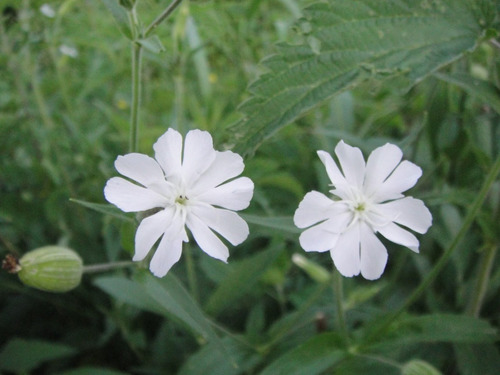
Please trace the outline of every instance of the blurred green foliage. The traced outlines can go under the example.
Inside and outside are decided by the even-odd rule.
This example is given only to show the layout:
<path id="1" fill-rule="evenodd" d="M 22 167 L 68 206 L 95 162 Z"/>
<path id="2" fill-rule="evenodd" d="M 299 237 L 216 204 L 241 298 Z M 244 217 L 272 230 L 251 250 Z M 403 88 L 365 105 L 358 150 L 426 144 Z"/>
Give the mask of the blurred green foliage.
<path id="1" fill-rule="evenodd" d="M 366 340 L 423 280 L 459 232 L 469 208 L 500 152 L 499 43 L 488 41 L 498 30 L 498 5 L 492 1 L 456 1 L 489 17 L 461 33 L 471 38 L 445 65 L 441 63 L 411 81 L 422 81 L 403 92 L 400 79 L 374 63 L 372 74 L 301 106 L 300 112 L 271 125 L 266 115 L 283 115 L 259 108 L 266 95 L 274 96 L 272 69 L 283 73 L 283 55 L 290 64 L 284 43 L 295 49 L 322 52 L 304 21 L 297 23 L 309 1 L 303 0 L 186 0 L 144 45 L 139 151 L 151 155 L 151 144 L 171 126 L 184 132 L 195 127 L 211 131 L 218 149 L 233 143 L 248 156 L 244 174 L 252 178 L 256 187 L 251 207 L 242 214 L 250 225 L 250 239 L 232 250 L 228 265 L 212 259 L 191 245 L 197 281 L 195 290 L 188 279 L 185 255 L 165 279 L 156 279 L 141 267 L 116 271 L 103 275 L 84 275 L 83 285 L 68 294 L 56 295 L 25 288 L 12 274 L 0 273 L 0 367 L 1 373 L 72 374 L 343 374 L 496 374 L 500 365 L 498 342 L 500 282 L 499 260 L 500 182 L 495 181 L 479 214 L 441 274 L 410 309 L 395 320 L 372 341 Z M 88 265 L 130 259 L 135 217 L 122 215 L 104 205 L 103 185 L 115 173 L 113 165 L 116 156 L 127 152 L 131 95 L 131 50 L 127 32 L 117 24 L 103 0 L 74 1 L 1 0 L 0 9 L 0 255 L 23 253 L 51 243 L 74 248 Z M 422 167 L 424 174 L 410 194 L 424 200 L 433 213 L 434 225 L 421 239 L 421 255 L 387 243 L 390 260 L 382 279 L 371 283 L 360 278 L 344 279 L 344 306 L 350 337 L 347 343 L 338 328 L 332 279 L 322 283 L 292 261 L 292 255 L 302 253 L 291 217 L 305 192 L 315 189 L 326 192 L 328 181 L 315 152 L 319 148 L 330 152 L 341 138 L 367 153 L 388 141 L 400 145 L 407 158 Z M 165 8 L 165 1 L 137 0 L 137 12 L 146 26 Z M 258 128 L 240 125 L 247 117 L 263 128 L 258 141 L 241 142 L 235 135 L 243 129 L 249 140 Z M 329 272 L 333 265 L 328 254 L 308 253 L 311 264 Z M 453 1 L 419 1 L 424 9 Z M 44 3 L 54 10 L 52 18 L 41 12 Z M 320 63 L 311 77 L 315 83 L 321 74 Z M 356 42 L 356 29 L 343 37 Z M 330 0 L 331 5 L 344 6 L 347 2 Z M 244 102 L 245 118 L 236 108 Z M 278 82 L 288 89 L 291 81 Z M 398 68 L 395 56 L 388 60 Z M 360 37 L 371 31 L 363 28 Z"/>

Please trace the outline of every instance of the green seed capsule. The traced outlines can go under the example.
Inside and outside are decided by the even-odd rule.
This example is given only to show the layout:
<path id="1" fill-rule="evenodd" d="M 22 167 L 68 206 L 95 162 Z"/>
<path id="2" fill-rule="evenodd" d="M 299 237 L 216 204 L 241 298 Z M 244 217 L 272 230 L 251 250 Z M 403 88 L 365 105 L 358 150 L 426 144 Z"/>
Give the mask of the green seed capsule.
<path id="1" fill-rule="evenodd" d="M 18 273 L 19 278 L 24 284 L 44 291 L 53 292 L 66 292 L 77 287 L 81 281 L 83 266 L 82 260 L 78 254 L 70 249 L 58 246 L 46 246 L 26 253 L 19 261 L 20 269 Z"/>

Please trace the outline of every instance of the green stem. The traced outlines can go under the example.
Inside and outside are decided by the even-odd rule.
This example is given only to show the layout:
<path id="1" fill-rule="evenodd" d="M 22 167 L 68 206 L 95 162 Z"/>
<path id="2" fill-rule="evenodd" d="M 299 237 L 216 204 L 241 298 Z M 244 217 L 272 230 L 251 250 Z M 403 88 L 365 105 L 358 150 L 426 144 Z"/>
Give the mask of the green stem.
<path id="1" fill-rule="evenodd" d="M 368 335 L 363 345 L 367 345 L 379 338 L 396 319 L 405 312 L 407 308 L 413 304 L 429 287 L 431 283 L 435 280 L 459 245 L 479 212 L 487 196 L 489 190 L 500 172 L 500 154 L 494 163 L 481 188 L 470 208 L 458 233 L 452 242 L 442 255 L 431 271 L 399 309 L 388 317 L 385 321 Z"/>
<path id="2" fill-rule="evenodd" d="M 337 328 L 344 338 L 346 345 L 349 341 L 348 331 L 345 318 L 344 304 L 343 285 L 343 279 L 341 273 L 334 269 L 334 278 L 333 276 L 335 298 L 336 308 L 336 316 Z"/>
<path id="3" fill-rule="evenodd" d="M 141 73 L 142 47 L 138 42 L 133 42 L 132 49 L 132 99 L 131 112 L 130 127 L 129 150 L 131 152 L 138 152 L 138 138 L 139 116 L 139 111 L 141 100 Z"/>
<path id="4" fill-rule="evenodd" d="M 494 261 L 498 248 L 498 244 L 489 244 L 484 250 L 481 259 L 479 275 L 477 281 L 476 286 L 473 290 L 467 312 L 471 315 L 475 317 L 479 317 L 482 304 L 487 291 L 487 289 L 489 282 L 492 268 Z"/>
<path id="5" fill-rule="evenodd" d="M 149 25 L 146 29 L 144 33 L 144 37 L 148 37 L 151 32 L 158 27 L 160 23 L 164 21 L 177 7 L 182 1 L 183 0 L 173 0 L 171 4 Z"/>
<path id="6" fill-rule="evenodd" d="M 98 264 L 84 266 L 83 269 L 83 273 L 94 273 L 103 272 L 120 268 L 123 268 L 128 267 L 134 264 L 134 262 L 130 261 L 123 261 L 119 262 L 114 262 Z"/>

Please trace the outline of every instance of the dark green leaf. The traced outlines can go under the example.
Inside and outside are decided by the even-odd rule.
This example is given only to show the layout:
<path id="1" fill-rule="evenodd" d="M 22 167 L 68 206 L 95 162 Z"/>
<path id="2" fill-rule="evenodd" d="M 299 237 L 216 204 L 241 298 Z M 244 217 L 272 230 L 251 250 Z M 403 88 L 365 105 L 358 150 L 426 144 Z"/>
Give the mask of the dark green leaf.
<path id="1" fill-rule="evenodd" d="M 435 76 L 444 81 L 458 86 L 479 99 L 492 108 L 498 113 L 500 113 L 500 92 L 497 87 L 490 83 L 485 81 L 474 78 L 465 73 L 454 73 L 448 74 L 440 73 L 436 73 Z"/>
<path id="2" fill-rule="evenodd" d="M 68 356 L 74 353 L 74 349 L 64 345 L 43 341 L 14 338 L 5 345 L 0 353 L 0 369 L 6 371 L 10 371 L 18 373 L 28 372 L 36 368 L 44 362 Z"/>
<path id="3" fill-rule="evenodd" d="M 454 346 L 459 370 L 461 375 L 474 375 L 478 374 L 483 375 L 497 375 L 500 368 L 500 354 L 497 347 L 493 344 L 460 344 Z"/>
<path id="4" fill-rule="evenodd" d="M 319 374 L 339 362 L 345 357 L 347 353 L 340 349 L 342 344 L 337 334 L 333 333 L 325 333 L 317 336 L 307 341 L 298 347 L 286 353 L 273 362 L 260 373 L 260 375 L 310 375 Z"/>
<path id="5" fill-rule="evenodd" d="M 314 4 L 307 8 L 298 26 L 304 36 L 302 44 L 279 46 L 279 53 L 266 59 L 262 64 L 270 70 L 248 88 L 253 96 L 240 106 L 245 117 L 232 127 L 232 138 L 229 142 L 239 154 L 250 154 L 265 140 L 282 127 L 293 121 L 309 109 L 329 98 L 368 80 L 378 80 L 397 77 L 399 83 L 407 89 L 441 67 L 459 58 L 466 52 L 474 49 L 492 23 L 496 13 L 493 0 L 452 0 L 430 1 L 398 0 L 333 0 Z"/>
<path id="6" fill-rule="evenodd" d="M 231 270 L 221 283 L 218 288 L 210 297 L 206 306 L 206 310 L 212 314 L 218 314 L 226 307 L 234 304 L 237 300 L 241 298 L 252 289 L 259 280 L 262 275 L 275 260 L 284 248 L 283 244 L 279 244 L 272 247 L 268 250 L 257 254 L 242 261 L 236 264 L 230 264 Z"/>
<path id="7" fill-rule="evenodd" d="M 141 39 L 137 40 L 137 43 L 141 44 L 145 49 L 151 52 L 158 54 L 165 51 L 165 48 L 160 40 L 156 34 L 145 39 Z"/>

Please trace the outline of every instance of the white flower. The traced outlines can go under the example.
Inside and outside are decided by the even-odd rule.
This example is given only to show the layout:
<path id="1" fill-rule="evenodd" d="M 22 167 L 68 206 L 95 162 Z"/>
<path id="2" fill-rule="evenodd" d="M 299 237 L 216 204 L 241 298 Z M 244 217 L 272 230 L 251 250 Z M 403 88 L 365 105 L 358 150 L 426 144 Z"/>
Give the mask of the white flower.
<path id="1" fill-rule="evenodd" d="M 48 4 L 43 4 L 39 9 L 42 14 L 49 18 L 54 18 L 56 14 L 55 10 Z"/>
<path id="2" fill-rule="evenodd" d="M 63 44 L 61 46 L 60 44 L 59 50 L 61 54 L 68 56 L 72 58 L 77 58 L 78 56 L 78 51 L 76 48 Z"/>
<path id="3" fill-rule="evenodd" d="M 300 244 L 305 251 L 329 252 L 336 267 L 343 276 L 351 277 L 361 273 L 364 278 L 371 280 L 379 278 L 383 272 L 387 262 L 387 250 L 375 234 L 379 233 L 387 239 L 407 247 L 416 252 L 420 251 L 417 237 L 402 227 L 406 227 L 418 233 L 425 233 L 432 223 L 432 216 L 422 201 L 411 197 L 404 197 L 403 192 L 414 186 L 422 173 L 419 167 L 409 161 L 402 161 L 402 151 L 395 145 L 387 144 L 374 150 L 369 157 L 366 164 L 360 149 L 347 145 L 341 140 L 335 149 L 342 171 L 338 168 L 331 155 L 324 151 L 317 151 L 318 155 L 325 167 L 334 189 L 329 192 L 334 195 L 332 199 L 317 191 L 308 192 L 294 214 L 294 224 L 300 228 L 308 228 L 300 236 Z"/>
<path id="4" fill-rule="evenodd" d="M 155 159 L 143 154 L 133 153 L 118 157 L 115 163 L 116 171 L 141 185 L 137 185 L 121 177 L 110 178 L 104 189 L 105 198 L 125 212 L 136 212 L 154 209 L 158 211 L 142 220 L 135 235 L 135 250 L 134 261 L 143 260 L 157 241 L 161 238 L 150 263 L 150 269 L 155 276 L 162 277 L 180 259 L 183 241 L 187 242 L 188 238 L 185 227 L 189 229 L 200 248 L 209 255 L 226 262 L 229 255 L 228 248 L 213 231 L 226 239 L 233 245 L 238 245 L 247 238 L 249 231 L 247 223 L 234 212 L 248 207 L 253 194 L 253 182 L 247 177 L 233 178 L 241 174 L 244 168 L 243 159 L 237 154 L 230 151 L 219 152 L 214 150 L 211 135 L 206 131 L 194 130 L 187 132 L 184 144 L 181 134 L 171 128 L 154 143 Z"/>

